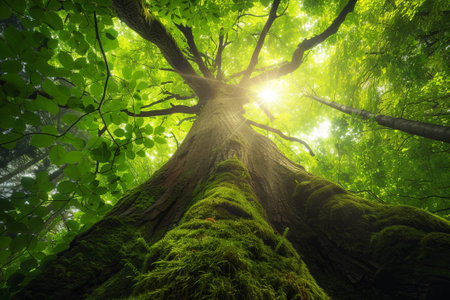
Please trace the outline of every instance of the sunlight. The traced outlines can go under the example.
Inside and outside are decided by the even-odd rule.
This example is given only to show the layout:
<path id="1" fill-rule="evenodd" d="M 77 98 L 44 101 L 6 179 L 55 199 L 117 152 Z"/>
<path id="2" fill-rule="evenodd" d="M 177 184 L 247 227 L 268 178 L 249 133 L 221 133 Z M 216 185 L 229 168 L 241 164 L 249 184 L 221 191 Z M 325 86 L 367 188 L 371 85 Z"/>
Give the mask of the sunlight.
<path id="1" fill-rule="evenodd" d="M 277 98 L 277 96 L 278 92 L 273 87 L 267 86 L 266 86 L 258 93 L 258 97 L 264 102 L 267 103 L 274 102 Z"/>
<path id="2" fill-rule="evenodd" d="M 316 140 L 320 138 L 326 138 L 330 135 L 331 122 L 327 119 L 322 122 L 316 127 L 313 130 L 309 136 L 311 140 Z"/>

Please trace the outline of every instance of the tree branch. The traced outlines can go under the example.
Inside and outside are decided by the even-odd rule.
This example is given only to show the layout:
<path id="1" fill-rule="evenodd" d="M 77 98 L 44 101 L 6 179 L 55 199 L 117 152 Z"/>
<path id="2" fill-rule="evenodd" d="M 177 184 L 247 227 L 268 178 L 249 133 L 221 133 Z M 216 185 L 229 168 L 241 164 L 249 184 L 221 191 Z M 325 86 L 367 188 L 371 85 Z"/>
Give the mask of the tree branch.
<path id="1" fill-rule="evenodd" d="M 297 142 L 305 146 L 309 152 L 311 156 L 315 156 L 314 152 L 312 150 L 308 144 L 304 141 L 300 139 L 293 137 L 286 136 L 285 134 L 284 134 L 279 130 L 266 125 L 255 122 L 247 119 L 246 122 L 251 125 L 257 127 L 274 133 L 278 135 L 282 138 L 287 140 Z"/>
<path id="2" fill-rule="evenodd" d="M 141 109 L 143 108 L 147 108 L 153 106 L 157 104 L 162 103 L 171 99 L 182 100 L 187 100 L 191 99 L 195 97 L 195 95 L 182 96 L 178 94 L 174 94 L 169 92 L 164 92 L 169 95 L 165 97 L 164 98 L 153 102 L 147 105 L 141 107 Z"/>
<path id="3" fill-rule="evenodd" d="M 177 25 L 176 23 L 177 28 L 182 32 L 186 39 L 189 47 L 193 55 L 194 60 L 199 67 L 201 71 L 205 77 L 209 78 L 213 77 L 210 71 L 206 66 L 202 59 L 200 54 L 196 46 L 194 38 L 192 31 L 192 28 L 183 26 L 184 25 Z"/>
<path id="4" fill-rule="evenodd" d="M 252 55 L 250 62 L 244 74 L 240 84 L 246 83 L 250 77 L 258 62 L 258 57 L 264 43 L 265 38 L 271 26 L 276 18 L 276 14 L 278 7 L 280 3 L 280 0 L 274 0 L 268 18 L 260 35 L 255 48 Z"/>
<path id="5" fill-rule="evenodd" d="M 177 105 L 172 105 L 172 107 L 167 109 L 156 110 L 148 111 L 143 111 L 138 114 L 136 114 L 127 110 L 122 110 L 123 113 L 124 111 L 127 115 L 137 117 L 144 117 L 159 116 L 172 114 L 177 113 L 193 114 L 197 114 L 199 112 L 199 108 L 198 105 L 193 106 Z"/>
<path id="6" fill-rule="evenodd" d="M 276 69 L 270 70 L 248 80 L 248 84 L 255 84 L 259 83 L 263 81 L 274 79 L 293 72 L 300 66 L 303 61 L 303 56 L 306 51 L 311 49 L 321 43 L 329 37 L 337 32 L 340 26 L 344 21 L 348 13 L 352 12 L 357 1 L 358 0 L 350 0 L 343 9 L 338 16 L 332 23 L 329 27 L 320 34 L 315 36 L 310 39 L 306 39 L 301 42 L 297 47 L 293 54 L 291 61 L 287 63 Z"/>
<path id="7" fill-rule="evenodd" d="M 106 130 L 112 139 L 115 144 L 119 147 L 121 147 L 119 145 L 109 130 L 106 122 L 103 116 L 103 114 L 101 110 L 103 104 L 106 97 L 107 88 L 109 80 L 109 79 L 111 75 L 108 62 L 105 54 L 99 34 L 97 20 L 97 16 L 95 10 L 94 12 L 94 22 L 95 28 L 96 38 L 99 44 L 100 49 L 106 66 L 106 76 L 102 97 L 99 104 L 99 105 L 97 109 L 102 120 L 105 126 Z"/>
<path id="8" fill-rule="evenodd" d="M 450 127 L 434 124 L 425 123 L 417 121 L 400 118 L 398 118 L 382 115 L 378 115 L 365 110 L 358 109 L 327 100 L 313 95 L 304 95 L 318 102 L 350 115 L 356 115 L 365 120 L 372 119 L 380 125 L 393 129 L 435 140 L 442 141 L 450 144 Z"/>
<path id="9" fill-rule="evenodd" d="M 217 68 L 217 72 L 216 79 L 218 80 L 222 80 L 223 76 L 222 71 L 222 54 L 227 44 L 227 40 L 228 34 L 227 34 L 224 42 L 224 36 L 222 32 L 219 35 L 219 42 L 213 66 L 214 69 Z"/>
<path id="10" fill-rule="evenodd" d="M 188 84 L 200 98 L 207 97 L 212 91 L 207 82 L 197 74 L 185 57 L 172 36 L 166 29 L 160 21 L 155 18 L 144 4 L 142 0 L 113 0 L 112 7 L 116 12 L 118 17 L 133 30 L 145 39 L 155 44 L 160 50 L 167 61 L 175 70 Z"/>

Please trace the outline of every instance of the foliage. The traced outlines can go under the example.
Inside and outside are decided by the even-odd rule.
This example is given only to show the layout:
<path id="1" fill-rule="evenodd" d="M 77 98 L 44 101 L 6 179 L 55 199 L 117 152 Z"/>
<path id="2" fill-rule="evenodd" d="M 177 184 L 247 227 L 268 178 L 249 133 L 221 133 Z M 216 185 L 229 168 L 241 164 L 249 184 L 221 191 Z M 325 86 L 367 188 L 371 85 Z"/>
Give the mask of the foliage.
<path id="1" fill-rule="evenodd" d="M 198 99 L 166 62 L 157 48 L 141 38 L 114 17 L 110 1 L 2 0 L 0 4 L 0 108 L 1 176 L 19 172 L 1 186 L 0 213 L 0 256 L 2 293 L 14 292 L 52 255 L 67 247 L 74 236 L 87 229 L 104 215 L 126 191 L 144 181 L 168 159 L 189 130 L 192 123 L 191 115 L 176 115 L 151 118 L 136 117 L 141 111 L 169 109 L 176 103 L 195 105 Z M 448 27 L 449 1 L 360 1 L 337 33 L 307 54 L 301 69 L 278 81 L 278 101 L 264 103 L 253 95 L 255 102 L 246 106 L 246 117 L 274 126 L 290 135 L 306 139 L 317 154 L 313 159 L 304 149 L 273 136 L 277 144 L 291 159 L 355 192 L 362 193 L 376 201 L 409 204 L 434 211 L 443 210 L 443 215 L 448 217 L 450 202 L 449 145 L 379 128 L 372 123 L 345 116 L 301 97 L 303 92 L 313 92 L 330 97 L 345 104 L 375 112 L 448 126 L 448 36 L 444 29 Z M 184 36 L 175 25 L 190 26 L 205 63 L 216 75 L 222 71 L 226 82 L 237 83 L 240 77 L 232 75 L 245 69 L 270 9 L 270 1 L 198 1 L 165 0 L 148 2 L 152 14 L 164 24 L 187 56 L 193 60 Z M 281 0 L 279 15 L 268 34 L 255 71 L 277 65 L 289 58 L 299 42 L 320 32 L 327 27 L 344 5 L 344 1 L 307 1 L 302 4 Z M 221 35 L 227 43 L 220 68 L 215 58 Z M 332 126 L 329 136 L 317 137 L 317 127 L 328 122 Z M 272 122 L 260 109 L 264 104 L 276 118 Z M 267 86 L 249 88 L 250 96 Z"/>

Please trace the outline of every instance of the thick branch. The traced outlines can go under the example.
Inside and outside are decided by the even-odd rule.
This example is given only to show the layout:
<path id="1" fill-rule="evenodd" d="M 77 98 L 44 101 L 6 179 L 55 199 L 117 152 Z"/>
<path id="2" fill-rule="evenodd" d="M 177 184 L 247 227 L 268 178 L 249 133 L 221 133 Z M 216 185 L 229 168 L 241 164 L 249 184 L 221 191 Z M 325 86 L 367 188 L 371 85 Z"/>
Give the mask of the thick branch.
<path id="1" fill-rule="evenodd" d="M 377 115 L 367 111 L 358 109 L 333 102 L 327 100 L 313 95 L 305 95 L 308 97 L 326 105 L 348 114 L 353 115 L 357 115 L 364 119 L 372 119 L 380 125 L 412 134 L 444 142 L 450 143 L 450 127 L 410 120 L 401 118 L 397 118 L 383 115 Z"/>
<path id="2" fill-rule="evenodd" d="M 204 76 L 210 78 L 212 77 L 211 73 L 204 63 L 198 50 L 196 46 L 192 30 L 190 27 L 186 27 L 182 25 L 176 25 L 178 29 L 182 32 L 186 39 L 189 47 L 193 55 L 194 59 L 196 63 L 199 67 Z"/>
<path id="3" fill-rule="evenodd" d="M 173 37 L 166 30 L 162 23 L 155 18 L 144 5 L 142 0 L 114 0 L 112 5 L 118 17 L 143 38 L 153 43 L 158 47 L 165 58 L 168 62 L 176 71 L 189 85 L 195 92 L 201 98 L 208 95 L 211 91 L 206 81 L 199 76 L 196 73 L 181 51 Z"/>
<path id="4" fill-rule="evenodd" d="M 144 117 L 159 116 L 172 114 L 177 113 L 193 114 L 197 114 L 199 112 L 199 108 L 197 105 L 195 106 L 173 105 L 171 108 L 158 110 L 147 111 L 143 111 L 138 114 L 133 113 L 127 110 L 121 110 L 130 116 L 139 117 Z"/>
<path id="5" fill-rule="evenodd" d="M 265 38 L 271 26 L 276 18 L 276 14 L 278 7 L 280 3 L 280 0 L 274 0 L 268 18 L 260 35 L 250 61 L 249 65 L 244 73 L 244 75 L 241 81 L 241 83 L 243 83 L 247 82 L 256 66 L 258 62 L 258 57 L 264 43 Z"/>
<path id="6" fill-rule="evenodd" d="M 337 32 L 340 26 L 344 21 L 348 13 L 352 12 L 357 1 L 358 0 L 349 0 L 349 1 L 337 17 L 327 29 L 320 34 L 315 36 L 310 39 L 306 39 L 301 42 L 293 54 L 291 61 L 287 63 L 276 69 L 270 70 L 250 79 L 248 83 L 252 84 L 256 84 L 262 81 L 264 81 L 277 78 L 287 74 L 291 73 L 297 69 L 301 64 L 303 60 L 303 56 L 306 51 L 311 49 L 321 43 L 329 37 Z"/>
<path id="7" fill-rule="evenodd" d="M 249 120 L 246 121 L 246 122 L 251 125 L 257 127 L 274 133 L 278 135 L 282 138 L 287 140 L 297 142 L 305 146 L 309 152 L 311 156 L 315 156 L 314 152 L 312 150 L 308 144 L 304 141 L 300 139 L 293 137 L 286 136 L 285 134 L 284 134 L 279 130 L 263 124 L 257 123 L 253 121 Z"/>

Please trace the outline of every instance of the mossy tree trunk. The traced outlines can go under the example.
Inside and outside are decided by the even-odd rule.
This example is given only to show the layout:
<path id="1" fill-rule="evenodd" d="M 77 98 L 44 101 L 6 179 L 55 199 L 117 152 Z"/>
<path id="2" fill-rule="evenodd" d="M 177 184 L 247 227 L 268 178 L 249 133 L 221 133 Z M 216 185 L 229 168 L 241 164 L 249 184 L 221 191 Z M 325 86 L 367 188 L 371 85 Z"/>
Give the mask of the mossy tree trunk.
<path id="1" fill-rule="evenodd" d="M 313 175 L 286 158 L 270 140 L 251 129 L 242 116 L 242 104 L 247 100 L 232 88 L 220 87 L 206 103 L 185 140 L 170 160 L 150 180 L 126 194 L 105 218 L 74 239 L 69 249 L 64 251 L 17 295 L 16 299 L 78 299 L 82 298 L 107 299 L 132 297 L 147 299 L 289 299 L 387 299 L 392 298 L 437 299 L 449 293 L 450 279 L 450 227 L 447 221 L 412 207 L 380 205 L 351 195 L 335 184 Z"/>

